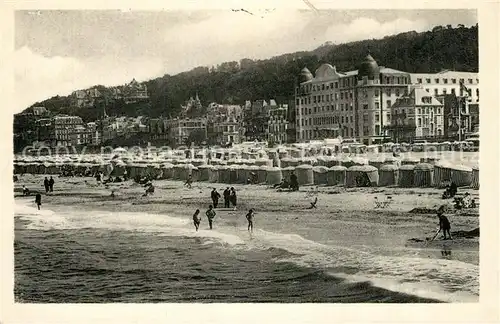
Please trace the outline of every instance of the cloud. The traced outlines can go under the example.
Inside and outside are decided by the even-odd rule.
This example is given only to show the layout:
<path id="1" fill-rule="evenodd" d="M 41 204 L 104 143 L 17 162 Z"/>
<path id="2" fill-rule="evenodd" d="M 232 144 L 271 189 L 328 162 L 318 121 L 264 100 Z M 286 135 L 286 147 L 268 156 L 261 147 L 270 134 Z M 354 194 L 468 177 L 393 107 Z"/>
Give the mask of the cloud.
<path id="1" fill-rule="evenodd" d="M 15 92 L 17 100 L 15 107 L 15 113 L 20 112 L 37 101 L 41 101 L 56 95 L 67 95 L 76 90 L 90 87 L 99 84 L 108 86 L 122 84 L 134 78 L 138 80 L 146 80 L 152 77 L 163 73 L 163 65 L 161 60 L 147 57 L 127 58 L 119 58 L 106 56 L 101 58 L 84 60 L 67 57 L 45 57 L 33 52 L 27 46 L 15 51 Z"/>

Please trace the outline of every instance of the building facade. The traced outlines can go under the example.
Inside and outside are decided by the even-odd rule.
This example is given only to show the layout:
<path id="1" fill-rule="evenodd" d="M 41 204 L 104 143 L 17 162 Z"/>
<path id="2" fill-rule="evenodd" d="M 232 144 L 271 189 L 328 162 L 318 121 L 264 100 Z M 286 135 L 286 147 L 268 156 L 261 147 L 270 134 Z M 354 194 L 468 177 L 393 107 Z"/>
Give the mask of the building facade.
<path id="1" fill-rule="evenodd" d="M 167 127 L 170 137 L 174 140 L 174 144 L 181 145 L 186 145 L 189 135 L 194 132 L 199 132 L 203 133 L 205 138 L 207 137 L 207 119 L 203 117 L 201 118 L 192 118 L 194 119 L 186 118 L 181 118 L 171 119 L 167 121 Z"/>
<path id="2" fill-rule="evenodd" d="M 72 140 L 73 134 L 78 132 L 77 128 L 79 129 L 83 125 L 83 121 L 81 117 L 75 116 L 60 115 L 53 118 L 55 138 L 57 145 L 62 146 L 72 146 Z"/>
<path id="3" fill-rule="evenodd" d="M 288 115 L 288 105 L 282 105 L 278 106 L 271 106 L 269 110 L 268 133 L 268 141 L 273 142 L 278 144 L 287 143 Z"/>
<path id="4" fill-rule="evenodd" d="M 414 73 L 410 74 L 412 84 L 417 84 L 422 85 L 425 90 L 436 97 L 451 94 L 461 97 L 467 96 L 471 98 L 470 103 L 475 104 L 479 103 L 479 80 L 478 73 L 454 71 L 445 70 L 438 73 Z M 461 81 L 463 83 L 466 89 L 460 86 Z"/>
<path id="5" fill-rule="evenodd" d="M 417 139 L 436 139 L 446 137 L 445 131 L 444 104 L 431 94 L 420 85 L 410 87 L 410 92 L 405 94 L 398 98 L 391 108 L 391 123 L 387 128 L 390 137 L 396 142 L 405 142 L 410 143 Z"/>
<path id="6" fill-rule="evenodd" d="M 359 70 L 346 72 L 340 72 L 334 67 L 329 64 L 323 64 L 316 70 L 314 76 L 306 67 L 301 71 L 300 84 L 296 89 L 296 132 L 297 140 L 301 142 L 323 139 L 329 137 L 355 138 L 366 144 L 381 142 L 387 137 L 384 128 L 390 124 L 390 115 L 391 107 L 395 100 L 407 90 L 410 83 L 410 77 L 408 73 L 384 67 L 380 67 L 369 54 L 361 64 Z"/>
<path id="7" fill-rule="evenodd" d="M 301 71 L 299 84 L 295 91 L 295 125 L 297 141 L 302 142 L 336 137 L 353 138 L 364 144 L 380 143 L 388 140 L 396 134 L 388 132 L 398 124 L 392 122 L 392 111 L 400 114 L 401 110 L 392 109 L 398 98 L 405 98 L 398 103 L 408 105 L 415 100 L 417 101 L 413 108 L 417 110 L 413 115 L 409 114 L 411 106 L 401 107 L 406 114 L 398 117 L 402 123 L 409 122 L 409 118 L 415 118 L 415 130 L 414 137 L 440 137 L 446 134 L 444 127 L 446 120 L 443 110 L 443 103 L 440 107 L 441 114 L 436 113 L 443 94 L 455 94 L 459 96 L 468 96 L 470 103 L 479 103 L 479 93 L 477 73 L 446 71 L 438 73 L 423 73 L 413 74 L 381 66 L 369 55 L 360 64 L 358 71 L 338 72 L 335 67 L 329 64 L 323 64 L 316 70 L 314 76 L 306 67 Z M 417 116 L 420 97 L 431 101 L 423 111 L 428 112 Z M 421 86 L 410 96 L 418 96 L 415 98 L 408 97 L 412 83 Z M 411 137 L 412 131 L 399 129 L 404 134 Z M 434 117 L 441 121 L 436 123 Z M 418 126 L 419 117 L 422 123 Z M 464 82 L 465 87 L 459 85 Z"/>

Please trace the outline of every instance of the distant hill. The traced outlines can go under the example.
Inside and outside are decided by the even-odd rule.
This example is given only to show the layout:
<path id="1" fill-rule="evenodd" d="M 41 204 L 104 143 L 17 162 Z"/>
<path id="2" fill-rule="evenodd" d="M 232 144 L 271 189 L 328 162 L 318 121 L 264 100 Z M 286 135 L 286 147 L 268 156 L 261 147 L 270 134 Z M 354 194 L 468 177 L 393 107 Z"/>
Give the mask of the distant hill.
<path id="1" fill-rule="evenodd" d="M 44 106 L 54 113 L 63 112 L 81 116 L 87 122 L 101 117 L 104 105 L 109 115 L 125 115 L 129 116 L 146 115 L 151 117 L 166 116 L 174 116 L 179 113 L 181 104 L 197 92 L 204 105 L 214 102 L 243 104 L 245 100 L 268 99 L 274 98 L 279 102 L 283 102 L 293 96 L 295 86 L 300 70 L 306 66 L 313 72 L 322 63 L 327 62 L 336 66 L 339 71 L 354 70 L 369 50 L 380 66 L 385 66 L 409 72 L 438 72 L 443 69 L 478 72 L 478 25 L 469 28 L 459 25 L 456 29 L 449 26 L 436 26 L 432 31 L 419 33 L 412 31 L 377 39 L 358 41 L 339 45 L 327 43 L 310 52 L 298 52 L 261 60 L 243 59 L 239 62 L 226 62 L 212 68 L 200 67 L 175 75 L 166 75 L 146 82 L 151 100 L 151 104 L 128 105 L 123 102 L 102 101 L 91 108 L 68 108 L 68 98 L 56 96 L 32 106 Z"/>

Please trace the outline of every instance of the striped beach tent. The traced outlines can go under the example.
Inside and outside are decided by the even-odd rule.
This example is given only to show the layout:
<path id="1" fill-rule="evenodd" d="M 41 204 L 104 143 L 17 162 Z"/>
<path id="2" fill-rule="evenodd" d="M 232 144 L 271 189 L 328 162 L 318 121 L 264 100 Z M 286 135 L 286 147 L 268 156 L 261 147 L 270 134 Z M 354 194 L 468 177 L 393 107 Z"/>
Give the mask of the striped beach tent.
<path id="1" fill-rule="evenodd" d="M 404 164 L 399 168 L 398 183 L 399 187 L 409 188 L 414 186 L 414 181 L 415 175 L 414 177 L 415 169 L 415 165 L 409 164 Z"/>
<path id="2" fill-rule="evenodd" d="M 463 165 L 455 165 L 451 167 L 451 181 L 455 183 L 458 187 L 462 187 L 469 186 L 472 184 L 473 179 L 473 169 L 470 167 Z"/>
<path id="3" fill-rule="evenodd" d="M 472 169 L 472 180 L 471 187 L 478 190 L 480 186 L 479 181 L 479 166 L 474 166 Z"/>
<path id="4" fill-rule="evenodd" d="M 432 164 L 428 163 L 420 163 L 415 166 L 414 173 L 414 186 L 417 187 L 432 187 L 434 184 L 434 167 Z"/>
<path id="5" fill-rule="evenodd" d="M 273 185 L 281 183 L 282 179 L 283 181 L 282 173 L 281 169 L 276 167 L 268 167 L 266 171 L 266 180 L 265 180 L 267 185 Z"/>
<path id="6" fill-rule="evenodd" d="M 393 186 L 398 184 L 399 171 L 399 167 L 397 165 L 393 164 L 384 164 L 386 165 L 382 165 L 379 169 L 379 186 Z"/>
<path id="7" fill-rule="evenodd" d="M 443 188 L 450 184 L 450 183 L 452 179 L 452 166 L 448 161 L 444 160 L 439 160 L 434 166 L 434 186 L 438 188 Z"/>
<path id="8" fill-rule="evenodd" d="M 378 169 L 372 166 L 368 165 L 354 165 L 346 170 L 346 187 L 360 187 L 377 186 L 379 180 Z"/>
<path id="9" fill-rule="evenodd" d="M 328 167 L 324 166 L 315 166 L 317 167 L 313 167 L 313 171 L 314 183 L 316 185 L 324 185 L 328 184 Z"/>
<path id="10" fill-rule="evenodd" d="M 343 166 L 339 165 L 336 165 L 329 168 L 327 178 L 327 184 L 330 186 L 335 186 L 340 185 L 345 186 L 346 180 L 346 176 L 347 168 Z"/>
<path id="11" fill-rule="evenodd" d="M 312 185 L 314 182 L 313 168 L 312 166 L 307 164 L 303 164 L 296 167 L 295 171 L 299 185 Z"/>

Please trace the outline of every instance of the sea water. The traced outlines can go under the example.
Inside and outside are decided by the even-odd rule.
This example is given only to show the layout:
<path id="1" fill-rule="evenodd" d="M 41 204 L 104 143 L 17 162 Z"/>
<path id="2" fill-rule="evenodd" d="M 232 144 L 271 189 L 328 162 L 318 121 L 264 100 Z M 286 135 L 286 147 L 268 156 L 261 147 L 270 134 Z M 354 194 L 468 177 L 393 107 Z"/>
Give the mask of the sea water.
<path id="1" fill-rule="evenodd" d="M 479 268 L 477 264 L 450 259 L 431 258 L 410 252 L 398 253 L 398 248 L 356 246 L 351 243 L 324 239 L 327 234 L 309 229 L 288 233 L 275 228 L 256 228 L 252 234 L 247 231 L 244 220 L 216 220 L 214 230 L 208 230 L 205 221 L 197 233 L 194 229 L 190 215 L 183 218 L 157 214 L 95 211 L 69 207 L 50 210 L 50 206 L 46 206 L 40 211 L 25 201 L 17 201 L 15 209 L 15 296 L 17 301 L 50 303 L 71 302 L 328 302 L 477 302 L 479 294 Z"/>

